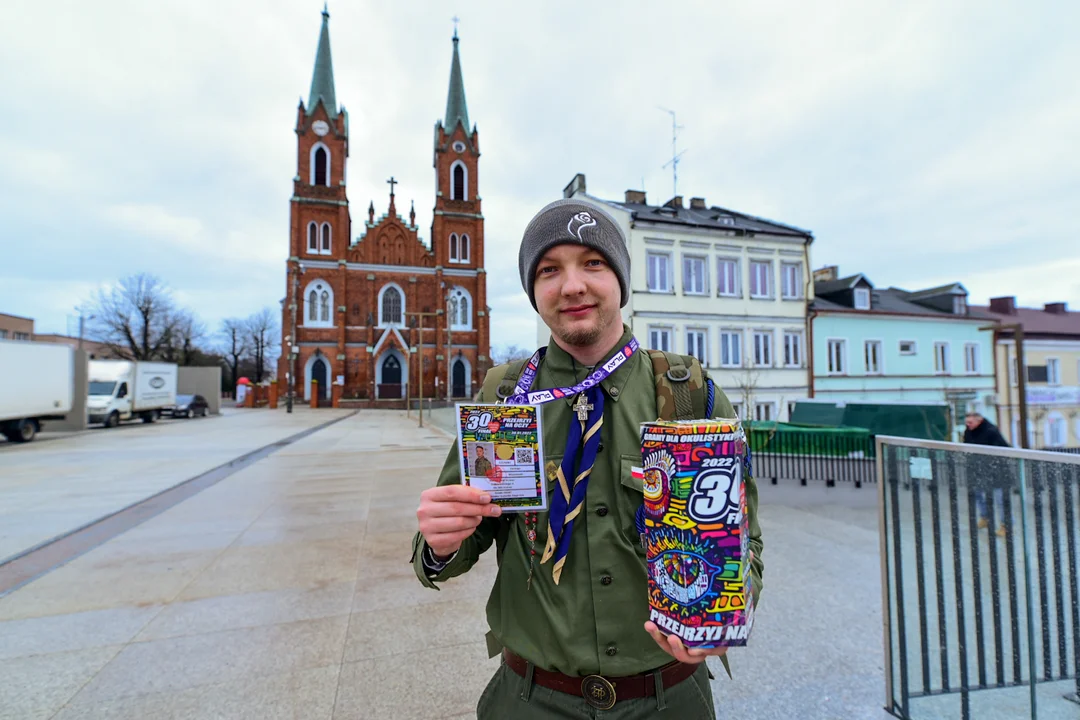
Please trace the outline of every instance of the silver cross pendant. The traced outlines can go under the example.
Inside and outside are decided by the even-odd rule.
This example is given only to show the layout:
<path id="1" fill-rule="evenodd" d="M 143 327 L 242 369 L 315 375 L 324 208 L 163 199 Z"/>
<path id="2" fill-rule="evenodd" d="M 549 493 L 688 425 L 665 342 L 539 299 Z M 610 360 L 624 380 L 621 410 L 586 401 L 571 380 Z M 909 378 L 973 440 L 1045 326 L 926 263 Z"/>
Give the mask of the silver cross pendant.
<path id="1" fill-rule="evenodd" d="M 580 422 L 584 423 L 587 421 L 589 413 L 593 408 L 593 404 L 589 403 L 585 393 L 580 393 L 578 398 L 572 409 L 576 412 Z"/>

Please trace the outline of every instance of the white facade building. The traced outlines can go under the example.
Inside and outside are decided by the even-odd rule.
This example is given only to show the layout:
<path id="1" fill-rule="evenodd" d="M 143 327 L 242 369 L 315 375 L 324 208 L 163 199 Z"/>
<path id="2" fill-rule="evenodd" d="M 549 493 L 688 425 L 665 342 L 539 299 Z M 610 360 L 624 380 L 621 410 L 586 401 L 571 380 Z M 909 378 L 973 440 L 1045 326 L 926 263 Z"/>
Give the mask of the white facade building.
<path id="1" fill-rule="evenodd" d="M 696 356 L 733 403 L 740 416 L 760 420 L 787 420 L 794 402 L 808 397 L 807 305 L 813 298 L 809 252 L 812 235 L 807 231 L 717 207 L 708 207 L 702 198 L 692 198 L 687 208 L 679 196 L 660 206 L 647 205 L 644 191 L 627 191 L 624 201 L 603 200 L 586 194 L 584 176 L 579 173 L 564 191 L 564 196 L 595 204 L 608 212 L 621 225 L 628 239 L 631 262 L 631 296 L 622 316 L 644 347 Z M 548 343 L 549 329 L 538 319 L 538 343 Z"/>

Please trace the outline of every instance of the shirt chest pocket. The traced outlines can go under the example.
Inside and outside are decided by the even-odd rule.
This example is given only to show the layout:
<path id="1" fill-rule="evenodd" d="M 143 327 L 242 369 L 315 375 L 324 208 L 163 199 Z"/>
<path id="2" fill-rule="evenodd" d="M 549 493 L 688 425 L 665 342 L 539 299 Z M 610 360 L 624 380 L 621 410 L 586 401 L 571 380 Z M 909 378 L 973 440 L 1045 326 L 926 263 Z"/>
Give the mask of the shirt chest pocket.
<path id="1" fill-rule="evenodd" d="M 626 538 L 640 554 L 644 557 L 645 551 L 640 542 L 640 532 L 637 526 L 637 518 L 639 510 L 643 505 L 643 477 L 639 474 L 635 478 L 633 470 L 641 466 L 641 454 L 620 455 L 620 469 L 619 484 L 617 488 L 617 501 L 620 526 Z"/>

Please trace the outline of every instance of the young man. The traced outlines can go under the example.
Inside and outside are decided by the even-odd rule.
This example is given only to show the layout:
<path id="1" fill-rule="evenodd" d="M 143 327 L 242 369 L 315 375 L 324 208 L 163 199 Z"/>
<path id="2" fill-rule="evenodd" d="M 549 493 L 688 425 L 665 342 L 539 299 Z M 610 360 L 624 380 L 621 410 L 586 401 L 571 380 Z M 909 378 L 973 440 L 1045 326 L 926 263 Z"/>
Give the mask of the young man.
<path id="1" fill-rule="evenodd" d="M 420 581 L 429 587 L 467 571 L 494 542 L 501 552 L 499 571 L 487 605 L 489 650 L 505 659 L 478 702 L 478 720 L 573 718 L 593 717 L 599 707 L 611 719 L 715 717 L 705 658 L 724 655 L 724 649 L 689 650 L 648 620 L 646 563 L 634 517 L 643 501 L 642 480 L 633 478 L 630 467 L 641 464 L 639 424 L 659 417 L 652 362 L 646 351 L 631 352 L 632 331 L 622 323 L 620 309 L 630 297 L 630 261 L 625 238 L 616 223 L 603 211 L 575 200 L 561 200 L 544 207 L 527 226 L 518 254 L 522 287 L 553 334 L 533 383 L 532 390 L 573 386 L 624 349 L 630 358 L 589 391 L 542 405 L 546 470 L 550 479 L 563 465 L 564 456 L 581 459 L 579 473 L 591 462 L 583 499 L 571 507 L 549 481 L 551 514 L 573 518 L 568 541 L 548 545 L 549 513 L 502 515 L 487 493 L 460 485 L 457 447 L 452 447 L 436 487 L 423 492 L 417 513 L 420 529 L 413 546 L 413 564 Z M 755 596 L 761 587 L 762 544 L 757 515 L 757 487 L 750 479 L 746 487 Z M 587 432 L 576 437 L 576 447 L 568 447 L 568 428 L 579 420 L 578 408 L 588 404 Z M 734 417 L 730 402 L 717 390 L 714 417 Z M 496 402 L 495 383 L 486 381 L 479 400 Z M 506 367 L 492 369 L 489 380 L 503 377 Z"/>
<path id="2" fill-rule="evenodd" d="M 478 444 L 475 448 L 474 473 L 477 475 L 487 476 L 492 470 L 491 462 L 485 457 L 485 452 L 483 447 Z"/>
<path id="3" fill-rule="evenodd" d="M 1003 437 L 997 427 L 988 421 L 980 413 L 970 412 L 965 415 L 965 430 L 963 443 L 992 446 L 1011 447 Z M 998 513 L 1002 513 L 1003 520 L 997 529 L 997 536 L 1004 537 L 1007 533 L 1007 525 L 1004 521 L 1002 483 L 1000 476 L 1005 470 L 1006 463 L 995 464 L 983 456 L 969 457 L 969 468 L 978 468 L 978 471 L 985 475 L 989 484 L 999 486 L 993 490 L 994 503 Z M 988 528 L 990 523 L 987 504 L 987 495 L 985 491 L 976 491 L 975 497 L 978 516 L 978 528 Z"/>

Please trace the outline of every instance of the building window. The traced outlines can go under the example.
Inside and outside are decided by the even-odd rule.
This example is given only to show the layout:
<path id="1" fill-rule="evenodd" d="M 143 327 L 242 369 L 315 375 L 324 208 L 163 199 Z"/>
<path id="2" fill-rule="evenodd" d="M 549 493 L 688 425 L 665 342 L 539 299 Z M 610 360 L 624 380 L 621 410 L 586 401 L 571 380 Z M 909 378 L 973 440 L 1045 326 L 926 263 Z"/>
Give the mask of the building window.
<path id="1" fill-rule="evenodd" d="M 965 372 L 968 374 L 977 374 L 979 371 L 979 348 L 977 344 L 969 343 L 965 345 L 964 355 L 965 359 Z"/>
<path id="2" fill-rule="evenodd" d="M 650 348 L 667 352 L 672 351 L 671 332 L 670 328 L 649 327 L 649 338 Z"/>
<path id="3" fill-rule="evenodd" d="M 802 332 L 784 332 L 784 363 L 785 367 L 794 368 L 802 367 Z"/>
<path id="4" fill-rule="evenodd" d="M 308 242 L 307 249 L 309 254 L 317 254 L 319 249 L 318 244 L 318 228 L 316 222 L 310 222 L 308 228 Z"/>
<path id="5" fill-rule="evenodd" d="M 707 351 L 708 347 L 707 330 L 703 329 L 687 329 L 686 336 L 687 353 L 697 358 L 703 367 L 708 367 L 708 360 Z"/>
<path id="6" fill-rule="evenodd" d="M 774 404 L 770 402 L 757 402 L 754 406 L 754 417 L 755 421 L 772 421 L 774 412 L 773 411 Z"/>
<path id="7" fill-rule="evenodd" d="M 670 269 L 671 258 L 670 253 L 648 252 L 647 255 L 648 289 L 652 292 L 670 292 L 671 288 L 670 275 Z"/>
<path id="8" fill-rule="evenodd" d="M 828 364 L 827 373 L 833 375 L 838 375 L 846 373 L 846 341 L 841 339 L 836 339 L 827 341 Z"/>
<path id="9" fill-rule="evenodd" d="M 13 339 L 17 341 L 31 341 L 31 334 L 29 333 L 15 331 L 14 334 Z"/>
<path id="10" fill-rule="evenodd" d="M 399 287 L 389 283 L 380 292 L 379 301 L 381 325 L 404 325 L 404 295 Z"/>
<path id="11" fill-rule="evenodd" d="M 333 290 L 325 280 L 314 280 L 304 289 L 307 307 L 303 316 L 306 317 L 305 326 L 310 327 L 332 327 Z"/>
<path id="12" fill-rule="evenodd" d="M 771 347 L 773 336 L 772 332 L 766 331 L 757 331 L 753 333 L 754 351 L 754 365 L 758 367 L 772 367 L 772 349 Z"/>
<path id="13" fill-rule="evenodd" d="M 330 155 L 325 145 L 320 143 L 313 146 L 311 153 L 311 161 L 310 184 L 320 186 L 330 186 Z"/>
<path id="14" fill-rule="evenodd" d="M 935 343 L 935 374 L 949 374 L 949 350 L 948 343 L 944 342 Z"/>
<path id="15" fill-rule="evenodd" d="M 470 260 L 470 240 L 468 235 L 462 234 L 459 238 L 459 263 L 468 263 Z"/>
<path id="16" fill-rule="evenodd" d="M 865 370 L 866 374 L 871 375 L 881 374 L 882 348 L 882 342 L 875 340 L 869 340 L 864 343 Z"/>
<path id="17" fill-rule="evenodd" d="M 470 313 L 471 297 L 464 288 L 457 286 L 450 291 L 448 299 L 448 310 L 450 321 L 450 326 L 452 330 L 472 330 Z"/>
<path id="18" fill-rule="evenodd" d="M 789 401 L 787 404 L 788 419 L 789 423 L 794 415 L 795 411 L 797 402 L 793 401 Z"/>
<path id="19" fill-rule="evenodd" d="M 740 296 L 739 281 L 739 260 L 727 259 L 720 258 L 717 263 L 718 271 L 717 291 L 719 296 L 732 297 L 736 297 Z"/>
<path id="20" fill-rule="evenodd" d="M 772 263 L 768 261 L 751 261 L 750 266 L 750 294 L 751 298 L 771 298 L 773 294 L 772 291 Z"/>
<path id="21" fill-rule="evenodd" d="M 1011 386 L 1016 387 L 1018 383 L 1017 358 L 1010 358 L 1009 371 L 1009 380 Z"/>
<path id="22" fill-rule="evenodd" d="M 459 260 L 459 256 L 458 237 L 455 233 L 451 233 L 449 239 L 449 261 L 456 264 Z"/>
<path id="23" fill-rule="evenodd" d="M 692 256 L 684 256 L 683 261 L 683 293 L 695 295 L 703 295 L 708 293 L 707 282 L 706 260 L 704 257 Z"/>
<path id="24" fill-rule="evenodd" d="M 1047 445 L 1050 447 L 1064 447 L 1067 443 L 1067 433 L 1068 429 L 1066 419 L 1059 413 L 1055 412 L 1050 415 L 1046 422 L 1046 429 Z"/>
<path id="25" fill-rule="evenodd" d="M 913 356 L 917 354 L 917 344 L 915 341 L 907 340 L 901 340 L 898 347 L 900 355 L 907 356 Z"/>
<path id="26" fill-rule="evenodd" d="M 741 419 L 743 418 L 743 411 L 741 402 L 731 402 L 735 417 Z"/>
<path id="27" fill-rule="evenodd" d="M 8 339 L 8 330 L 4 329 L 0 329 L 0 340 L 4 340 Z"/>
<path id="28" fill-rule="evenodd" d="M 858 310 L 871 310 L 871 299 L 870 290 L 867 288 L 856 288 L 854 291 L 854 308 Z"/>
<path id="29" fill-rule="evenodd" d="M 451 200 L 467 200 L 467 170 L 464 164 L 459 160 L 452 165 L 451 172 L 452 177 Z"/>
<path id="30" fill-rule="evenodd" d="M 800 299 L 802 296 L 802 263 L 781 263 L 782 292 L 783 299 Z"/>
<path id="31" fill-rule="evenodd" d="M 1046 362 L 1047 376 L 1047 383 L 1051 385 L 1061 385 L 1060 360 L 1056 358 L 1048 358 Z"/>
<path id="32" fill-rule="evenodd" d="M 323 223 L 321 230 L 321 254 L 331 254 L 331 227 L 329 223 Z"/>
<path id="33" fill-rule="evenodd" d="M 720 334 L 720 344 L 721 354 L 720 363 L 721 367 L 735 368 L 742 366 L 742 359 L 741 344 L 742 332 L 737 330 L 723 330 Z"/>
<path id="34" fill-rule="evenodd" d="M 957 315 L 966 315 L 967 313 L 966 298 L 962 295 L 956 295 L 953 299 L 953 312 Z"/>

